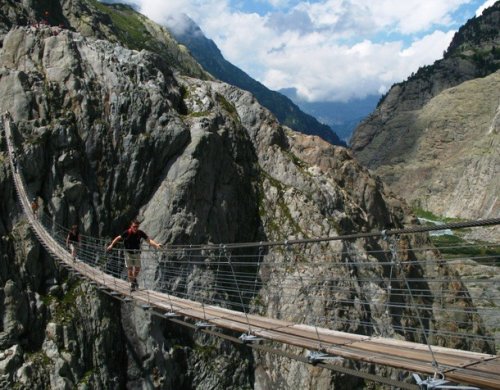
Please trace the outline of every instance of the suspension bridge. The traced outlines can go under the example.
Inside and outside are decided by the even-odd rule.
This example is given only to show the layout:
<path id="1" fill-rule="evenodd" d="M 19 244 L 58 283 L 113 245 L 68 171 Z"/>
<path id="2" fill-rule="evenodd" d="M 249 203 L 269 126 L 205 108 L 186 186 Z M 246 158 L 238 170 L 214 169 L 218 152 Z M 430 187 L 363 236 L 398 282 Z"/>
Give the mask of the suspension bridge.
<path id="1" fill-rule="evenodd" d="M 500 355 L 458 349 L 464 339 L 467 350 L 472 345 L 480 346 L 500 344 L 498 336 L 487 332 L 472 332 L 469 326 L 480 323 L 479 316 L 494 317 L 500 304 L 499 278 L 476 277 L 473 282 L 492 293 L 485 303 L 470 304 L 469 292 L 462 282 L 451 273 L 430 272 L 423 281 L 422 275 L 411 270 L 434 269 L 467 263 L 468 256 L 455 256 L 447 260 L 436 254 L 435 248 L 428 244 L 413 248 L 398 241 L 398 237 L 446 229 L 470 228 L 500 224 L 500 219 L 457 223 L 439 227 L 419 226 L 413 228 L 317 239 L 217 245 L 172 245 L 157 251 L 142 249 L 141 289 L 131 291 L 123 264 L 123 255 L 120 250 L 104 251 L 109 239 L 82 235 L 76 261 L 65 246 L 68 229 L 43 215 L 34 215 L 30 205 L 32 194 L 28 194 L 15 152 L 9 115 L 4 115 L 3 124 L 13 180 L 23 212 L 39 242 L 60 264 L 117 299 L 135 304 L 171 321 L 260 350 L 275 353 L 351 375 L 405 389 L 440 388 L 453 388 L 452 383 L 467 385 L 461 389 L 487 388 L 500 390 Z M 342 363 L 346 360 L 389 367 L 407 374 L 404 381 L 394 377 L 386 378 L 351 368 Z M 500 248 L 496 246 L 464 248 L 470 252 L 477 252 L 474 258 L 482 263 L 498 266 Z M 355 245 L 344 244 L 353 241 L 374 238 L 387 240 L 387 247 L 358 252 Z M 313 248 L 323 248 L 334 241 L 343 245 L 332 246 L 331 256 L 308 264 L 307 255 L 315 253 Z M 308 271 L 308 266 L 322 267 L 321 277 Z M 296 347 L 291 349 L 267 347 L 265 342 Z M 457 348 L 442 348 L 443 341 L 453 341 Z M 352 314 L 355 309 L 366 314 L 362 319 Z M 445 326 L 449 318 L 454 318 L 454 326 Z M 230 330 L 241 337 L 234 337 L 221 330 Z M 451 245 L 448 249 L 452 254 L 456 246 Z M 427 375 L 429 379 L 421 380 L 419 375 Z M 402 335 L 413 340 L 418 342 L 405 341 Z"/>

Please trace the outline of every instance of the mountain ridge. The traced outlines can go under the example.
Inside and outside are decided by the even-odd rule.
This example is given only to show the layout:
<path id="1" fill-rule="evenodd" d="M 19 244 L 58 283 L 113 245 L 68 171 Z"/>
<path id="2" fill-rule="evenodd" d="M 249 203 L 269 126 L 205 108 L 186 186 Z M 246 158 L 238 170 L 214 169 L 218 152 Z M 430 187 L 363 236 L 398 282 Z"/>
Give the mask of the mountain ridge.
<path id="1" fill-rule="evenodd" d="M 405 198 L 417 208 L 422 207 L 440 216 L 469 219 L 495 217 L 500 215 L 498 180 L 498 156 L 488 151 L 498 143 L 499 132 L 498 115 L 500 96 L 500 89 L 496 88 L 500 66 L 500 2 L 496 2 L 493 6 L 485 10 L 482 16 L 470 20 L 457 32 L 443 58 L 432 65 L 421 68 L 404 82 L 395 84 L 381 100 L 377 108 L 356 130 L 351 140 L 352 150 L 358 160 L 385 180 L 397 194 Z M 493 185 L 472 185 L 476 177 L 482 177 L 481 182 Z M 485 202 L 470 202 L 475 197 Z"/>

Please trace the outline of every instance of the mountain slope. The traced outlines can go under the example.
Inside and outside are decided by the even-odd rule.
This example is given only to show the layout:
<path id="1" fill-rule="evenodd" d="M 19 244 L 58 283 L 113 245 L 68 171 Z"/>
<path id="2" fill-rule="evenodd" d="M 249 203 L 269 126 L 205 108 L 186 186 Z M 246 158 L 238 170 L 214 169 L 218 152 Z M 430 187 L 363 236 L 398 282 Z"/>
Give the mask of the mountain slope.
<path id="1" fill-rule="evenodd" d="M 499 134 L 498 115 L 500 96 L 498 85 L 498 70 L 500 66 L 500 1 L 479 16 L 471 20 L 458 31 L 444 57 L 433 65 L 422 68 L 405 82 L 394 85 L 372 114 L 357 128 L 351 142 L 354 153 L 361 162 L 381 176 L 400 195 L 413 202 L 415 206 L 429 209 L 439 215 L 468 218 L 492 217 L 500 215 L 498 180 L 498 167 L 500 163 L 496 150 Z M 493 183 L 486 186 L 482 183 Z"/>
<path id="2" fill-rule="evenodd" d="M 198 26 L 185 15 L 183 25 L 188 26 L 178 31 L 172 28 L 172 32 L 178 41 L 188 47 L 192 54 L 203 67 L 218 79 L 251 92 L 263 106 L 269 109 L 278 119 L 281 123 L 305 134 L 316 135 L 333 144 L 345 146 L 345 142 L 340 139 L 331 128 L 326 125 L 319 123 L 317 119 L 305 113 L 287 97 L 280 93 L 272 91 L 226 60 L 212 40 L 206 38 Z"/>

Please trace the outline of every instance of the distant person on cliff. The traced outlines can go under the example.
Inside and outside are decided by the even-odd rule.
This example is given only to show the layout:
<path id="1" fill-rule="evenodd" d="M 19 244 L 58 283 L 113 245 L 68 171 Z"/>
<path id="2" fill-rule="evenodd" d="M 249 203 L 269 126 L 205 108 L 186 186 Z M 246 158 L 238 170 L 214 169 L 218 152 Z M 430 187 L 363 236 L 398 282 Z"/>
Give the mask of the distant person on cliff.
<path id="1" fill-rule="evenodd" d="M 129 228 L 122 233 L 123 234 L 117 236 L 107 248 L 107 252 L 111 250 L 117 242 L 123 239 L 125 248 L 125 261 L 128 271 L 128 279 L 131 284 L 131 291 L 137 290 L 138 286 L 137 277 L 140 271 L 141 266 L 140 253 L 141 238 L 148 242 L 148 244 L 160 250 L 161 245 L 152 240 L 145 232 L 139 229 L 140 224 L 137 220 L 133 220 Z"/>
<path id="2" fill-rule="evenodd" d="M 68 234 L 66 240 L 66 244 L 70 251 L 74 261 L 76 260 L 77 250 L 77 248 L 80 242 L 80 237 L 79 230 L 77 225 L 72 225 L 71 229 Z"/>
<path id="3" fill-rule="evenodd" d="M 39 206 L 37 198 L 38 197 L 34 197 L 31 204 L 32 211 L 34 215 L 35 219 L 38 219 L 38 212 Z"/>
<path id="4" fill-rule="evenodd" d="M 12 153 L 12 160 L 15 172 L 19 171 L 18 170 L 18 165 L 16 153 L 14 150 Z"/>

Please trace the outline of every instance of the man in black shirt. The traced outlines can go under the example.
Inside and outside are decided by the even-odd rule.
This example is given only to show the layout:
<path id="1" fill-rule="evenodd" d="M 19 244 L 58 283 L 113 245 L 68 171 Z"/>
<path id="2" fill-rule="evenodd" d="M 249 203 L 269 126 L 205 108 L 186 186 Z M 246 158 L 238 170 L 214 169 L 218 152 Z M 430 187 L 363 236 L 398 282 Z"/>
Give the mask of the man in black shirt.
<path id="1" fill-rule="evenodd" d="M 149 238 L 145 232 L 139 229 L 140 223 L 135 219 L 131 224 L 129 228 L 120 235 L 117 236 L 107 248 L 108 251 L 112 249 L 117 242 L 123 239 L 125 248 L 125 261 L 128 271 L 128 278 L 131 284 L 131 289 L 132 291 L 136 290 L 138 286 L 137 277 L 140 271 L 141 266 L 140 257 L 140 248 L 141 238 L 147 241 L 149 245 L 153 246 L 158 249 L 161 249 L 161 244 L 156 243 L 155 241 Z"/>

